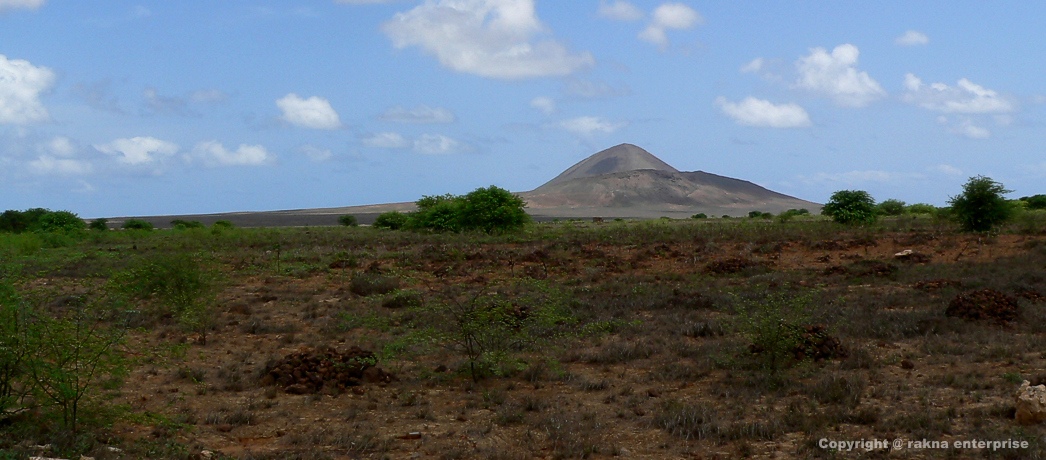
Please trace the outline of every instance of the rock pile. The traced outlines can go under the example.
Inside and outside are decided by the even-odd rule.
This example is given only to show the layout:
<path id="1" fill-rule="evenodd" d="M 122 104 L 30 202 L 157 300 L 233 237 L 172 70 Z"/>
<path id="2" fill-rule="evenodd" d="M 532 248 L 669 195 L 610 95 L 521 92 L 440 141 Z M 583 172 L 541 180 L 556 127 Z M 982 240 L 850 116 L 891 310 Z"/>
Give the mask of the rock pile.
<path id="1" fill-rule="evenodd" d="M 1016 420 L 1019 424 L 1026 425 L 1036 424 L 1046 421 L 1046 386 L 1042 385 L 1035 386 L 1031 386 L 1030 382 L 1025 380 L 1015 394 L 1016 412 L 1015 416 Z"/>
<path id="2" fill-rule="evenodd" d="M 1005 323 L 1016 320 L 1018 316 L 1019 307 L 1016 299 L 1001 292 L 991 289 L 985 289 L 959 295 L 951 301 L 945 313 L 950 317 L 958 317 L 971 320 L 987 320 Z"/>
<path id="3" fill-rule="evenodd" d="M 816 324 L 802 328 L 800 341 L 793 350 L 796 359 L 801 360 L 807 358 L 817 361 L 827 359 L 847 357 L 847 353 L 837 338 L 829 335 L 827 326 L 822 324 Z"/>
<path id="4" fill-rule="evenodd" d="M 305 348 L 269 365 L 261 380 L 262 385 L 279 385 L 288 394 L 302 394 L 320 392 L 324 387 L 335 388 L 339 391 L 366 383 L 388 383 L 394 377 L 376 366 L 377 362 L 374 353 L 354 347 L 345 352 L 339 352 L 331 348 L 324 350 Z"/>

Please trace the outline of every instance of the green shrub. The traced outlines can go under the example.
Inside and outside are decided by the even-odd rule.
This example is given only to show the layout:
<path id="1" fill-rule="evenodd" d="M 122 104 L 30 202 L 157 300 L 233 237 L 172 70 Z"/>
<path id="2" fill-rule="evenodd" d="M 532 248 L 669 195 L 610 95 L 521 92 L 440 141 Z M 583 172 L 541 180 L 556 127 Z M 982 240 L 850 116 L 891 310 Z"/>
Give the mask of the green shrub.
<path id="1" fill-rule="evenodd" d="M 92 220 L 88 227 L 92 230 L 101 231 L 109 231 L 108 223 L 108 219 L 104 218 L 97 218 Z"/>
<path id="2" fill-rule="evenodd" d="M 74 232 L 86 229 L 86 223 L 75 214 L 68 211 L 56 211 L 54 212 L 49 212 L 41 216 L 39 220 L 39 230 L 46 232 Z"/>
<path id="3" fill-rule="evenodd" d="M 1010 219 L 1014 212 L 1013 205 L 1006 200 L 1002 195 L 1012 192 L 1005 189 L 1003 185 L 985 176 L 977 176 L 969 179 L 963 187 L 963 192 L 949 200 L 953 217 L 965 231 L 986 232 Z"/>
<path id="4" fill-rule="evenodd" d="M 225 220 L 218 220 L 212 224 L 212 229 L 231 229 L 235 227 L 231 221 Z"/>
<path id="5" fill-rule="evenodd" d="M 773 372 L 793 360 L 795 350 L 801 346 L 803 339 L 803 327 L 809 325 L 813 301 L 811 295 L 793 296 L 782 294 L 772 294 L 761 300 L 740 300 L 736 313 L 737 327 L 751 343 L 751 349 L 756 355 L 762 368 Z"/>
<path id="6" fill-rule="evenodd" d="M 123 229 L 132 230 L 142 230 L 151 231 L 154 227 L 152 223 L 143 220 L 135 219 L 128 219 L 122 226 Z"/>
<path id="7" fill-rule="evenodd" d="M 756 211 L 751 211 L 747 214 L 749 218 L 758 218 L 769 219 L 773 218 L 773 214 L 768 212 Z"/>
<path id="8" fill-rule="evenodd" d="M 1040 209 L 1046 209 L 1046 195 L 1039 194 L 1031 196 L 1021 197 L 1020 200 L 1026 203 L 1027 209 L 1033 210 Z"/>
<path id="9" fill-rule="evenodd" d="M 188 254 L 155 256 L 145 259 L 129 270 L 114 275 L 109 282 L 110 289 L 114 292 L 124 294 L 139 299 L 152 299 L 161 302 L 162 311 L 172 313 L 183 326 L 201 334 L 202 343 L 206 342 L 206 333 L 215 321 L 214 299 L 216 284 L 214 274 L 204 269 L 200 260 Z"/>
<path id="10" fill-rule="evenodd" d="M 440 232 L 455 232 L 463 229 L 461 208 L 462 202 L 461 198 L 450 194 L 434 196 L 424 196 L 416 202 L 418 210 L 410 215 L 409 227 L 413 229 L 425 229 Z"/>
<path id="11" fill-rule="evenodd" d="M 352 215 L 343 215 L 338 218 L 338 223 L 343 226 L 350 227 L 356 227 L 359 225 L 356 217 Z"/>
<path id="12" fill-rule="evenodd" d="M 692 216 L 690 217 L 693 219 L 706 219 L 709 217 L 704 213 L 699 213 Z"/>
<path id="13" fill-rule="evenodd" d="M 376 228 L 381 228 L 393 230 L 397 230 L 405 228 L 410 221 L 410 217 L 406 214 L 396 211 L 390 211 L 392 212 L 381 213 L 376 219 L 372 226 Z"/>
<path id="14" fill-rule="evenodd" d="M 928 214 L 932 215 L 937 211 L 936 207 L 930 204 L 922 203 L 919 203 L 906 206 L 906 213 L 913 214 Z"/>
<path id="15" fill-rule="evenodd" d="M 24 372 L 28 350 L 24 342 L 27 311 L 12 286 L 3 279 L 0 279 L 0 420 L 9 414 L 9 410 L 17 405 L 28 392 L 25 383 L 26 376 Z"/>
<path id="16" fill-rule="evenodd" d="M 834 193 L 822 209 L 822 214 L 832 218 L 835 222 L 843 224 L 861 224 L 874 223 L 876 219 L 875 201 L 868 192 L 856 190 L 842 190 Z"/>
<path id="17" fill-rule="evenodd" d="M 384 295 L 392 292 L 398 289 L 400 285 L 399 279 L 394 277 L 389 277 L 373 273 L 361 273 L 350 280 L 350 291 L 358 295 L 365 297 L 378 294 Z"/>
<path id="18" fill-rule="evenodd" d="M 479 188 L 466 195 L 461 199 L 460 212 L 460 223 L 463 229 L 478 229 L 487 233 L 504 232 L 518 229 L 531 222 L 530 216 L 525 212 L 526 202 L 519 197 L 506 190 L 492 185 L 486 188 Z"/>
<path id="19" fill-rule="evenodd" d="M 175 219 L 170 222 L 173 228 L 177 230 L 196 229 L 201 229 L 206 227 L 199 221 L 194 220 L 192 221 L 188 221 L 180 219 Z"/>
<path id="20" fill-rule="evenodd" d="M 906 210 L 906 203 L 902 201 L 894 199 L 888 199 L 878 204 L 876 207 L 877 212 L 881 215 L 890 216 L 898 216 L 904 214 Z"/>

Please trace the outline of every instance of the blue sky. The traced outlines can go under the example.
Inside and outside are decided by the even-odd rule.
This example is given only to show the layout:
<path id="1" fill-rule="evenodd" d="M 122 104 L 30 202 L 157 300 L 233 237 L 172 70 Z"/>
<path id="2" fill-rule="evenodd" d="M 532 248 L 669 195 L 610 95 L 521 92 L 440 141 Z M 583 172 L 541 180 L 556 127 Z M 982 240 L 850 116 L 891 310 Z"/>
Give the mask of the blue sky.
<path id="1" fill-rule="evenodd" d="M 430 194 L 462 193 L 493 184 L 516 191 L 531 190 L 592 153 L 623 142 L 639 145 L 680 170 L 700 170 L 743 179 L 804 199 L 822 202 L 836 189 L 864 189 L 877 198 L 943 204 L 971 175 L 986 174 L 1014 190 L 1013 197 L 1046 192 L 1046 39 L 1046 3 L 936 2 L 738 2 L 485 0 L 139 1 L 0 0 L 0 209 L 65 208 L 86 217 L 312 208 L 408 201 Z"/>

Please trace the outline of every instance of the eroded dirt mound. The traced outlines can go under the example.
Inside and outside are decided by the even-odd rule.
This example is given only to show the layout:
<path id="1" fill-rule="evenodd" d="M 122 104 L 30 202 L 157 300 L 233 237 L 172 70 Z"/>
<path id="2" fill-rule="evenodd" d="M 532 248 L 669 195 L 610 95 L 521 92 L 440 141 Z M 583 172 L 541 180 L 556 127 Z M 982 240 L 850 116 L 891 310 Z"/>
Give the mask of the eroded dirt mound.
<path id="1" fill-rule="evenodd" d="M 1018 316 L 1018 303 L 1016 299 L 1001 292 L 991 289 L 984 289 L 977 291 L 958 295 L 949 305 L 946 311 L 946 315 L 952 317 L 958 317 L 973 320 L 988 320 L 1002 322 L 1008 322 L 1016 320 Z"/>
<path id="2" fill-rule="evenodd" d="M 325 386 L 341 390 L 367 383 L 386 383 L 392 380 L 394 376 L 376 367 L 377 361 L 374 353 L 353 347 L 343 353 L 333 349 L 321 350 L 305 348 L 267 366 L 267 371 L 260 381 L 264 385 L 278 385 L 291 394 L 302 394 L 320 392 Z"/>
<path id="3" fill-rule="evenodd" d="M 823 324 L 815 324 L 803 328 L 801 334 L 801 340 L 793 351 L 796 359 L 799 360 L 806 358 L 812 359 L 816 361 L 827 359 L 847 357 L 847 353 L 837 338 L 828 334 L 827 326 Z"/>

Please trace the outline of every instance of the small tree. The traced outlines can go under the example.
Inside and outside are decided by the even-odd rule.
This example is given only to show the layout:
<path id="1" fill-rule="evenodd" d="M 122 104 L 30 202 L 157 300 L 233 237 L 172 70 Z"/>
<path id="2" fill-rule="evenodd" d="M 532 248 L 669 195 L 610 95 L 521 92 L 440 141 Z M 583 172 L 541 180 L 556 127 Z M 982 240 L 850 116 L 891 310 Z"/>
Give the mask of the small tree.
<path id="1" fill-rule="evenodd" d="M 93 220 L 89 225 L 90 230 L 104 231 L 109 231 L 108 224 L 108 219 L 104 218 L 98 218 Z"/>
<path id="2" fill-rule="evenodd" d="M 150 231 L 154 228 L 152 223 L 143 220 L 137 219 L 130 219 L 122 225 L 122 228 L 130 230 L 143 230 Z"/>
<path id="3" fill-rule="evenodd" d="M 343 226 L 350 227 L 356 227 L 359 225 L 356 217 L 352 215 L 343 215 L 338 218 L 339 224 Z"/>
<path id="4" fill-rule="evenodd" d="M 523 199 L 506 190 L 492 185 L 486 188 L 479 188 L 462 197 L 460 209 L 460 221 L 463 228 L 470 229 L 478 229 L 488 233 L 508 231 L 518 229 L 531 222 L 531 217 L 525 212 L 526 203 Z"/>
<path id="5" fill-rule="evenodd" d="M 889 199 L 877 204 L 876 209 L 879 214 L 887 216 L 899 216 L 905 213 L 906 209 L 906 203 L 896 199 Z"/>
<path id="6" fill-rule="evenodd" d="M 378 228 L 383 228 L 393 230 L 397 230 L 405 228 L 411 219 L 409 215 L 396 211 L 392 211 L 390 212 L 383 213 L 378 216 L 373 224 L 373 227 Z"/>
<path id="7" fill-rule="evenodd" d="M 937 208 L 931 204 L 923 203 L 918 203 L 906 206 L 906 212 L 910 214 L 928 214 L 932 215 L 937 212 Z"/>
<path id="8" fill-rule="evenodd" d="M 875 222 L 876 216 L 875 201 L 868 192 L 856 190 L 842 190 L 834 193 L 822 209 L 822 214 L 832 218 L 835 222 L 845 224 L 863 224 Z"/>
<path id="9" fill-rule="evenodd" d="M 949 200 L 954 218 L 964 230 L 975 232 L 987 232 L 1008 220 L 1013 215 L 1013 205 L 1006 200 L 1003 195 L 1012 191 L 1005 189 L 1003 185 L 987 177 L 981 175 L 970 178 L 963 188 L 963 192 Z"/>
<path id="10" fill-rule="evenodd" d="M 1020 200 L 1027 203 L 1027 209 L 1033 210 L 1040 209 L 1046 209 L 1046 195 L 1039 194 L 1031 196 L 1021 197 Z"/>
<path id="11" fill-rule="evenodd" d="M 424 196 L 416 202 L 418 210 L 410 215 L 409 227 L 416 229 L 426 229 L 441 232 L 447 231 L 454 232 L 462 230 L 461 213 L 462 201 L 460 197 L 449 194 L 434 196 Z"/>
<path id="12" fill-rule="evenodd" d="M 41 231 L 50 232 L 74 232 L 86 229 L 86 223 L 75 214 L 69 211 L 56 211 L 54 212 L 49 212 L 40 217 L 39 224 Z"/>

